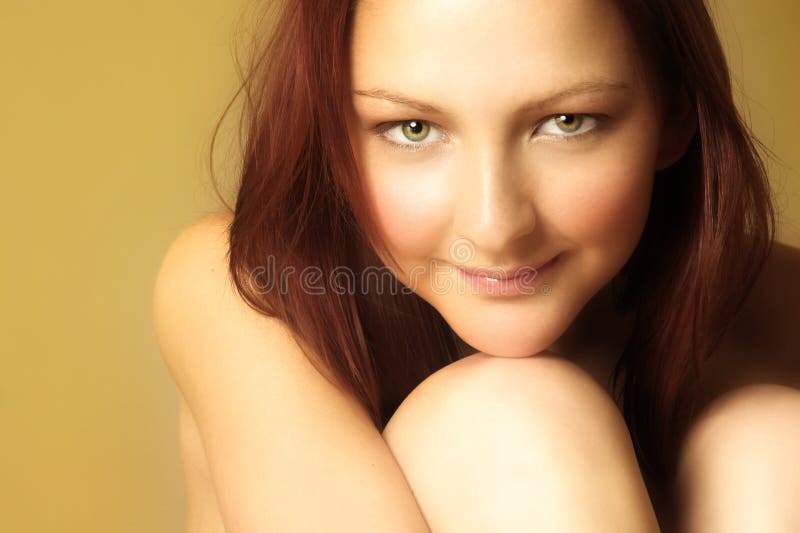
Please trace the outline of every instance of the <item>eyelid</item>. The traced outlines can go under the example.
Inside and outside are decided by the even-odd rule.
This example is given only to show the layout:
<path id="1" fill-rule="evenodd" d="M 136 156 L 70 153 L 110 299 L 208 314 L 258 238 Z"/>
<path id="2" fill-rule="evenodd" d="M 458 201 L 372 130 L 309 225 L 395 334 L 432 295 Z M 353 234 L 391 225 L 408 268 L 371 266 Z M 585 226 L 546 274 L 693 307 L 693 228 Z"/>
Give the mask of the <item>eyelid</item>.
<path id="1" fill-rule="evenodd" d="M 406 151 L 413 151 L 426 150 L 428 145 L 436 144 L 436 141 L 430 142 L 423 142 L 413 143 L 415 142 L 403 143 L 397 142 L 389 139 L 387 135 L 388 131 L 413 121 L 420 122 L 426 124 L 431 128 L 435 128 L 444 132 L 445 130 L 437 126 L 432 122 L 420 119 L 411 118 L 403 120 L 393 121 L 380 124 L 374 128 L 375 134 L 394 148 Z M 446 132 L 441 135 L 447 137 Z"/>
<path id="2" fill-rule="evenodd" d="M 546 137 L 555 138 L 556 142 L 565 141 L 571 141 L 584 136 L 595 132 L 600 125 L 602 118 L 598 115 L 575 113 L 559 113 L 561 114 L 552 115 L 546 118 L 536 129 L 538 129 L 548 123 L 553 119 L 566 115 L 582 117 L 585 122 L 586 118 L 594 122 L 594 126 L 588 130 L 580 133 L 569 134 L 565 133 L 561 134 L 547 134 Z M 581 123 L 581 128 L 583 128 L 584 121 Z"/>
<path id="3" fill-rule="evenodd" d="M 426 124 L 432 128 L 438 129 L 443 132 L 443 137 L 447 138 L 447 131 L 437 126 L 432 122 L 422 119 L 410 118 L 408 119 L 400 120 L 382 123 L 372 128 L 375 134 L 393 148 L 398 150 L 415 152 L 429 149 L 429 145 L 434 145 L 439 143 L 437 141 L 416 143 L 412 142 L 406 143 L 401 143 L 393 141 L 386 135 L 388 131 L 413 121 L 421 122 Z M 546 117 L 534 127 L 534 132 L 553 119 L 565 115 L 579 116 L 594 121 L 594 126 L 590 129 L 581 133 L 571 134 L 549 134 L 544 137 L 551 139 L 544 142 L 570 142 L 588 137 L 598 132 L 609 117 L 601 114 L 585 113 L 556 113 Z"/>

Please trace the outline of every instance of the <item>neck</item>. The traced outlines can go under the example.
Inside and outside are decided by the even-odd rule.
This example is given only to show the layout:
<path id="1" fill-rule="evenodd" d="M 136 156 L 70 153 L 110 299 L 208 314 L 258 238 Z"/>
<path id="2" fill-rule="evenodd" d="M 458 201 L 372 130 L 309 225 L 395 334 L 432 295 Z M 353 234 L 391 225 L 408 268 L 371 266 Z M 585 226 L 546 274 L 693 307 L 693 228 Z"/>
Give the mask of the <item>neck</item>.
<path id="1" fill-rule="evenodd" d="M 593 353 L 600 351 L 607 351 L 613 354 L 620 355 L 633 330 L 635 316 L 634 312 L 622 313 L 614 309 L 614 302 L 610 284 L 607 284 L 587 303 L 566 331 L 546 350 L 559 355 L 573 355 Z"/>

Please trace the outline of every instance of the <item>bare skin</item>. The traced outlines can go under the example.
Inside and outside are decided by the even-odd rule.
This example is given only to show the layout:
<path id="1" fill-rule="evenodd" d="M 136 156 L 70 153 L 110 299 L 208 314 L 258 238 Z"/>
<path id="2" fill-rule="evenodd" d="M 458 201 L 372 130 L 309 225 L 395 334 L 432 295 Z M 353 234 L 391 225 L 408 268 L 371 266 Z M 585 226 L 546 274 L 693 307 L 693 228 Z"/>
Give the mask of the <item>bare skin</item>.
<path id="1" fill-rule="evenodd" d="M 402 404 L 383 433 L 404 470 L 432 532 L 542 531 L 641 532 L 660 531 L 638 466 L 624 420 L 609 396 L 579 367 L 555 355 L 541 354 L 527 358 L 504 358 L 478 353 L 457 361 L 426 379 Z"/>
<path id="2" fill-rule="evenodd" d="M 698 418 L 684 445 L 681 476 L 684 512 L 679 517 L 659 515 L 660 526 L 652 525 L 653 509 L 634 459 L 623 420 L 604 387 L 613 362 L 611 356 L 590 358 L 551 353 L 539 358 L 496 358 L 476 353 L 429 377 L 411 393 L 382 434 L 402 469 L 419 508 L 432 528 L 466 530 L 465 518 L 502 521 L 507 525 L 558 526 L 564 531 L 652 531 L 710 532 L 719 531 L 791 531 L 799 522 L 791 500 L 798 490 L 797 427 L 800 381 L 797 336 L 787 317 L 796 312 L 800 294 L 792 273 L 799 271 L 800 250 L 778 243 L 738 322 L 710 367 L 706 408 Z M 225 532 L 221 513 L 201 433 L 186 401 L 181 399 L 181 445 L 187 497 L 187 531 L 194 532 Z M 200 229 L 209 233 L 221 230 L 226 215 Z M 616 511 L 593 517 L 589 503 Z M 441 461 L 444 450 L 430 443 L 447 446 L 449 461 Z M 580 317 L 588 322 L 597 304 Z M 536 476 L 512 476 L 527 469 Z M 504 453 L 493 453 L 500 442 Z M 610 522 L 631 517 L 632 522 Z M 521 506 L 517 497 L 527 496 Z"/>
<path id="3" fill-rule="evenodd" d="M 687 532 L 754 530 L 753 523 L 774 524 L 773 531 L 790 531 L 796 519 L 786 498 L 798 492 L 797 455 L 780 451 L 796 440 L 798 369 L 796 325 L 785 317 L 798 316 L 800 252 L 780 246 L 714 362 L 705 387 L 707 406 L 682 450 L 683 514 L 673 518 L 652 506 L 618 407 L 604 386 L 630 326 L 629 318 L 610 315 L 604 287 L 634 251 L 648 214 L 653 172 L 679 160 L 694 132 L 693 111 L 679 92 L 661 95 L 649 85 L 626 25 L 612 1 L 592 0 L 577 2 L 462 0 L 361 1 L 355 13 L 352 56 L 353 118 L 347 125 L 379 227 L 401 269 L 397 276 L 408 285 L 411 270 L 434 259 L 447 262 L 454 241 L 471 243 L 470 267 L 533 264 L 559 256 L 559 266 L 548 275 L 555 292 L 548 298 L 494 299 L 432 290 L 429 272 L 410 283 L 477 353 L 428 376 L 408 397 L 381 435 L 369 422 L 365 410 L 311 367 L 279 323 L 265 320 L 237 299 L 226 279 L 224 216 L 198 224 L 171 249 L 156 291 L 158 333 L 165 358 L 183 394 L 182 429 L 190 531 L 381 531 L 668 531 L 679 521 Z M 760 451 L 748 428 L 768 414 L 770 422 L 757 426 L 770 444 Z M 387 91 L 429 103 L 415 106 L 387 97 Z M 753 381 L 784 386 L 747 388 Z M 758 483 L 731 482 L 751 478 L 758 471 Z"/>
<path id="4" fill-rule="evenodd" d="M 226 226 L 229 216 L 207 218 L 183 231 L 172 244 L 162 262 L 154 289 L 153 308 L 155 332 L 162 355 L 181 393 L 181 442 L 187 486 L 187 523 L 190 531 L 222 531 L 239 533 L 327 531 L 333 533 L 380 531 L 403 533 L 428 531 L 403 473 L 362 403 L 332 383 L 313 366 L 281 322 L 256 313 L 235 293 L 228 275 Z"/>
<path id="5" fill-rule="evenodd" d="M 800 488 L 800 363 L 800 336 L 797 331 L 797 318 L 800 314 L 800 249 L 776 242 L 767 264 L 736 322 L 709 363 L 701 410 L 683 444 L 679 471 L 680 529 L 681 533 L 762 531 L 777 532 L 800 530 L 800 516 L 796 504 Z"/>

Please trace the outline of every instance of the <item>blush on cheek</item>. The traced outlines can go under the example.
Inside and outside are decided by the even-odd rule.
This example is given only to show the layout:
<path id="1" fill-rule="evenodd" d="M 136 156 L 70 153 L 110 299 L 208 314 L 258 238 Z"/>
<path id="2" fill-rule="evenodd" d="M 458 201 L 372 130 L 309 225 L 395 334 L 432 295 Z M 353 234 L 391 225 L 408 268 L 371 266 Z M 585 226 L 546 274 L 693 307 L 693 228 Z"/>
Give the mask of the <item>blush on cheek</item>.
<path id="1" fill-rule="evenodd" d="M 371 181 L 369 188 L 370 199 L 373 204 L 381 233 L 399 257 L 413 258 L 427 260 L 430 254 L 435 254 L 442 236 L 446 234 L 448 205 L 452 195 L 445 186 L 439 186 L 437 180 L 419 177 L 411 178 L 407 175 L 394 177 L 390 175 Z"/>
<path id="2" fill-rule="evenodd" d="M 546 169 L 548 176 L 558 176 L 557 180 L 548 180 L 547 200 L 558 203 L 558 210 L 554 215 L 566 237 L 581 245 L 631 249 L 638 241 L 649 211 L 655 170 L 654 164 L 658 141 L 658 127 L 653 109 L 637 100 L 618 129 L 613 130 L 598 144 L 569 158 L 551 158 Z"/>
<path id="3" fill-rule="evenodd" d="M 631 239 L 637 239 L 645 222 L 649 207 L 652 182 L 652 177 L 643 169 L 634 165 L 626 167 L 619 165 L 592 165 L 593 170 L 571 176 L 561 181 L 563 185 L 551 198 L 558 199 L 557 214 L 552 215 L 559 217 L 556 221 L 561 232 L 569 239 L 583 246 L 613 242 L 619 245 Z"/>

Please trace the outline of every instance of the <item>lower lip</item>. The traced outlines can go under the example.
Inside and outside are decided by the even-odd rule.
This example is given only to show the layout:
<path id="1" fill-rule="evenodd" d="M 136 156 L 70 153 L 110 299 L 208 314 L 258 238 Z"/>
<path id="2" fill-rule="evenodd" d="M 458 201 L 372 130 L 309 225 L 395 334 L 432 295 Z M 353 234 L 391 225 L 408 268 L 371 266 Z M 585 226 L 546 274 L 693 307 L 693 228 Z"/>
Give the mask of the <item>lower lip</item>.
<path id="1" fill-rule="evenodd" d="M 512 278 L 493 280 L 481 275 L 473 275 L 460 268 L 458 270 L 465 281 L 482 295 L 503 297 L 504 296 L 530 295 L 536 293 L 547 275 L 554 267 L 559 255 L 552 259 L 537 269 L 529 268 L 523 269 L 523 272 Z"/>

